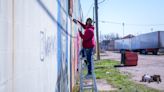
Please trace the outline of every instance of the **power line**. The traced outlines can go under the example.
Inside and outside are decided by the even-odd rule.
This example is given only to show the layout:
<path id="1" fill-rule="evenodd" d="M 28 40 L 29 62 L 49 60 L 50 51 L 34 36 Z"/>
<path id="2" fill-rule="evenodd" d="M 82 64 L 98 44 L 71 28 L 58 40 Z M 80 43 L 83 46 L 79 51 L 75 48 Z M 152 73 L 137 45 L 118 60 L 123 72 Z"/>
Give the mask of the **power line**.
<path id="1" fill-rule="evenodd" d="M 164 24 L 127 24 L 125 25 L 136 26 L 164 26 Z"/>
<path id="2" fill-rule="evenodd" d="M 142 27 L 149 26 L 147 27 L 152 26 L 164 26 L 164 24 L 137 24 L 129 23 L 125 23 L 126 27 L 127 25 L 130 26 L 144 26 Z M 99 22 L 104 23 L 115 24 L 122 25 L 122 22 L 107 21 L 99 20 Z"/>
<path id="3" fill-rule="evenodd" d="M 104 2 L 106 0 L 103 0 L 101 1 L 97 3 L 100 4 Z"/>
<path id="4" fill-rule="evenodd" d="M 87 13 L 85 17 L 87 17 L 90 11 L 94 4 L 93 3 L 89 6 L 91 7 L 89 8 Z"/>
<path id="5" fill-rule="evenodd" d="M 99 22 L 104 23 L 117 24 L 121 25 L 120 24 L 122 25 L 122 23 L 118 22 L 111 21 L 107 21 L 99 20 Z"/>
<path id="6" fill-rule="evenodd" d="M 90 12 L 92 7 L 93 7 L 94 3 L 92 3 L 89 8 L 87 13 L 85 17 L 87 17 L 89 13 Z M 100 4 L 104 2 L 106 0 L 103 0 L 101 1 L 97 3 Z"/>

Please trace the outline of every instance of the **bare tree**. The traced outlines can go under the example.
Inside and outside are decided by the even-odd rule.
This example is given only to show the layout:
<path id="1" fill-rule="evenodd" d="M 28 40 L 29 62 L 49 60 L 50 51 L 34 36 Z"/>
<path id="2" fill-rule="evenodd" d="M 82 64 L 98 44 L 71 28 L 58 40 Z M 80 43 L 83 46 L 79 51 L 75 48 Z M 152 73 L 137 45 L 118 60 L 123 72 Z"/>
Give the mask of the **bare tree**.
<path id="1" fill-rule="evenodd" d="M 109 33 L 111 34 L 107 34 L 103 35 L 104 40 L 115 40 L 120 38 L 117 32 L 116 34 L 113 33 Z"/>
<path id="2" fill-rule="evenodd" d="M 110 34 L 106 34 L 105 36 L 104 34 L 104 39 L 106 40 L 110 40 L 111 39 Z"/>
<path id="3" fill-rule="evenodd" d="M 116 39 L 120 39 L 119 35 L 120 34 L 116 33 Z"/>

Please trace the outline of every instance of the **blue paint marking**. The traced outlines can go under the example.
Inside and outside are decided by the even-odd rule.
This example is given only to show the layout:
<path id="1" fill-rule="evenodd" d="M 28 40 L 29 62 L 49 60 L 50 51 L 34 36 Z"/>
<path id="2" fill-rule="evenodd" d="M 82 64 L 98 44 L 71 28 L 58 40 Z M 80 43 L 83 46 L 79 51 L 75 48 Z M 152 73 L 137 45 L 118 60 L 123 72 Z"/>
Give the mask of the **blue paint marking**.
<path id="1" fill-rule="evenodd" d="M 66 63 L 68 66 L 68 36 L 66 36 Z M 68 33 L 68 18 L 66 20 L 66 30 Z M 68 0 L 66 0 L 66 5 L 68 11 L 68 9 Z M 68 12 L 67 12 L 66 16 L 68 17 Z"/>
<path id="2" fill-rule="evenodd" d="M 68 36 L 66 34 L 66 59 L 67 71 L 67 77 L 68 75 L 68 69 L 69 71 L 68 66 Z M 68 33 L 68 18 L 66 20 L 66 29 Z M 66 0 L 66 4 L 67 6 L 66 7 L 68 11 L 68 1 L 68 0 Z M 67 12 L 66 16 L 68 17 L 68 12 Z M 69 82 L 67 80 L 67 86 Z M 69 87 L 68 85 L 68 89 L 69 91 Z M 67 78 L 68 80 L 68 77 Z"/>
<path id="3" fill-rule="evenodd" d="M 58 38 L 57 43 L 57 56 L 58 66 L 57 70 L 58 68 L 58 76 L 60 73 L 59 74 L 60 71 L 61 66 L 60 68 L 61 65 L 61 59 L 62 59 L 61 55 L 62 57 L 61 52 L 62 52 L 61 49 L 61 29 L 58 25 L 57 27 L 57 31 L 58 29 L 57 34 L 57 40 Z M 60 19 L 61 13 L 60 8 L 61 10 L 60 5 L 58 5 L 58 15 L 57 19 L 58 23 L 61 23 L 61 17 Z"/>

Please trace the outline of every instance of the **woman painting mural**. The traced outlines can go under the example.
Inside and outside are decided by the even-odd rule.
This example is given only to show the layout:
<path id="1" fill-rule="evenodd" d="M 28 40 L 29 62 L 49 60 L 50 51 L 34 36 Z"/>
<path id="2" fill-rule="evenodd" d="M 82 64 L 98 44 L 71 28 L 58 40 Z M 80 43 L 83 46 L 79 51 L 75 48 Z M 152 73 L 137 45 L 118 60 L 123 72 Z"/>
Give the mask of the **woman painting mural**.
<path id="1" fill-rule="evenodd" d="M 82 39 L 82 43 L 83 49 L 87 59 L 88 71 L 87 76 L 86 74 L 86 78 L 91 77 L 92 73 L 92 66 L 93 58 L 92 60 L 93 50 L 95 45 L 94 36 L 94 26 L 92 24 L 92 20 L 93 19 L 89 18 L 86 20 L 86 24 L 84 24 L 81 22 L 75 19 L 72 20 L 77 24 L 77 23 L 81 25 L 83 29 L 84 28 L 85 29 L 84 34 L 79 30 L 78 29 L 81 39 Z"/>

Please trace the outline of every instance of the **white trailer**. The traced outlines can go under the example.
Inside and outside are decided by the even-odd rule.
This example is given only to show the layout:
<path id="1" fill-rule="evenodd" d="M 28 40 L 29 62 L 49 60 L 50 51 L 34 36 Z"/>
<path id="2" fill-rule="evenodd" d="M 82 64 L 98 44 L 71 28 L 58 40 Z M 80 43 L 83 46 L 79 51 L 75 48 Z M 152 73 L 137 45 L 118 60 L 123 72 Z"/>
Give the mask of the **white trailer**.
<path id="1" fill-rule="evenodd" d="M 116 40 L 115 43 L 115 49 L 122 51 L 123 50 L 128 50 L 142 53 L 143 54 L 148 54 L 146 53 L 151 52 L 156 55 L 158 53 L 159 49 L 160 49 L 164 48 L 164 31 L 157 31 L 155 32 L 154 32 L 143 34 L 140 35 L 132 38 L 122 39 Z"/>

